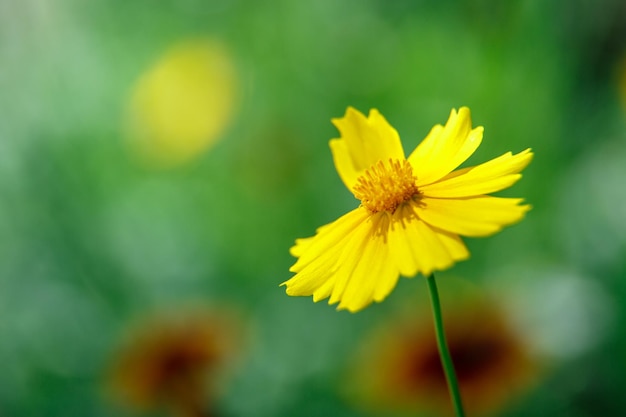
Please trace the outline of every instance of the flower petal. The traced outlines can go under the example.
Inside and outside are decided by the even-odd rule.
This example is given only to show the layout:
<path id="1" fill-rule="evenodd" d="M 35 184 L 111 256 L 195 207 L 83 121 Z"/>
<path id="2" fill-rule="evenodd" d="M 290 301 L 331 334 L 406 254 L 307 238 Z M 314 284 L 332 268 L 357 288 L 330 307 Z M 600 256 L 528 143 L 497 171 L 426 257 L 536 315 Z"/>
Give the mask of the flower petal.
<path id="1" fill-rule="evenodd" d="M 453 109 L 445 127 L 435 126 L 428 135 L 411 154 L 408 159 L 412 166 L 417 177 L 417 186 L 433 183 L 451 172 L 471 156 L 482 142 L 483 128 L 479 127 L 472 129 L 470 111 L 467 107 L 461 107 L 458 113 Z"/>
<path id="2" fill-rule="evenodd" d="M 404 159 L 404 152 L 397 132 L 375 108 L 371 110 L 367 118 L 355 108 L 348 107 L 344 117 L 332 119 L 333 124 L 337 127 L 341 135 L 341 139 L 331 139 L 330 144 L 336 169 L 347 188 L 351 190 L 357 179 L 362 173 L 380 160 L 397 159 Z"/>
<path id="3" fill-rule="evenodd" d="M 365 245 L 366 245 L 371 231 L 371 221 L 368 219 L 357 227 L 354 231 L 350 233 L 346 240 L 342 242 L 342 247 L 336 249 L 342 252 L 336 262 L 337 267 L 324 285 L 317 289 L 313 294 L 314 303 L 330 296 L 329 304 L 333 304 L 339 302 L 346 285 L 350 278 L 353 270 L 359 262 Z"/>
<path id="4" fill-rule="evenodd" d="M 363 226 L 365 220 L 355 223 L 352 228 L 345 227 L 346 223 L 339 222 L 345 217 L 326 226 L 324 231 L 312 238 L 307 250 L 289 270 L 297 273 L 292 278 L 279 285 L 287 285 L 287 295 L 307 296 L 313 294 L 313 301 L 318 301 L 329 296 L 336 283 L 338 269 L 343 267 L 346 262 L 342 262 L 345 253 L 349 253 L 355 243 L 355 231 L 364 230 Z"/>
<path id="5" fill-rule="evenodd" d="M 323 298 L 323 294 L 333 287 L 337 276 L 336 271 L 346 266 L 345 259 L 355 245 L 359 245 L 361 240 L 365 241 L 371 228 L 370 222 L 368 222 L 369 214 L 365 209 L 358 208 L 343 216 L 335 222 L 322 226 L 314 237 L 300 240 L 292 249 L 292 253 L 300 253 L 300 258 L 289 270 L 297 275 L 280 285 L 287 285 L 287 295 L 299 295 L 303 296 L 314 295 L 316 301 Z"/>
<path id="6" fill-rule="evenodd" d="M 520 172 L 532 161 L 533 154 L 529 148 L 515 155 L 509 152 L 487 162 L 476 166 L 463 169 L 453 172 L 435 183 L 421 187 L 421 191 L 428 197 L 448 198 L 477 196 L 499 191 L 509 187 L 521 178 Z"/>
<path id="7" fill-rule="evenodd" d="M 307 238 L 300 238 L 295 240 L 296 244 L 290 248 L 290 254 L 295 257 L 300 257 L 307 249 L 313 241 L 315 237 L 309 237 Z M 324 226 L 320 227 L 322 228 L 318 228 L 318 232 L 322 230 Z"/>
<path id="8" fill-rule="evenodd" d="M 369 212 L 363 208 L 358 208 L 346 214 L 335 221 L 320 227 L 317 231 L 315 236 L 296 240 L 296 245 L 293 246 L 290 251 L 293 256 L 299 257 L 298 261 L 290 268 L 290 272 L 298 272 L 304 267 L 321 255 L 328 251 L 332 250 L 342 239 L 360 223 L 366 220 L 369 216 Z"/>
<path id="9" fill-rule="evenodd" d="M 342 291 L 333 294 L 330 303 L 340 300 L 338 310 L 346 309 L 352 312 L 356 312 L 366 307 L 373 301 L 382 301 L 391 291 L 395 286 L 399 277 L 398 270 L 389 255 L 389 249 L 387 243 L 386 235 L 389 225 L 388 213 L 381 213 L 372 217 L 372 226 L 371 233 L 365 241 L 362 250 L 355 254 L 356 260 L 350 273 L 342 274 L 345 283 L 344 288 L 336 287 Z"/>
<path id="10" fill-rule="evenodd" d="M 333 287 L 331 295 L 329 300 L 329 304 L 334 304 L 342 300 L 344 292 L 351 280 L 353 272 L 357 267 L 361 260 L 369 239 L 373 236 L 374 228 L 370 217 L 366 222 L 362 223 L 362 227 L 354 231 L 345 242 L 342 257 L 335 275 L 336 278 Z"/>
<path id="11" fill-rule="evenodd" d="M 512 224 L 522 219 L 531 206 L 527 205 L 519 205 L 524 199 L 512 198 L 504 198 L 488 196 L 480 196 L 472 198 L 456 199 L 445 199 L 422 197 L 416 205 L 416 213 L 423 221 L 436 228 L 457 234 L 474 237 L 491 235 L 499 231 L 505 226 Z"/>
<path id="12" fill-rule="evenodd" d="M 336 222 L 323 227 L 319 234 L 312 238 L 305 240 L 307 246 L 300 259 L 291 269 L 296 275 L 282 284 L 287 286 L 287 294 L 305 296 L 312 295 L 315 302 L 330 296 L 329 304 L 339 303 L 338 310 L 345 309 L 354 312 L 363 309 L 373 301 L 382 301 L 394 288 L 399 277 L 398 268 L 389 253 L 387 234 L 391 217 L 385 212 L 363 218 L 359 213 L 363 209 L 357 209 Z M 296 245 L 300 250 L 305 247 Z M 346 221 L 346 216 L 353 217 Z M 306 256 L 307 261 L 301 261 Z"/>
<path id="13" fill-rule="evenodd" d="M 470 254 L 459 237 L 448 232 L 433 228 L 418 218 L 415 211 L 416 204 L 406 204 L 401 206 L 394 212 L 390 229 L 388 234 L 390 251 L 400 272 L 403 276 L 412 277 L 419 272 L 426 276 L 430 275 L 435 270 L 440 270 L 448 268 L 456 261 L 468 258 Z"/>
<path id="14" fill-rule="evenodd" d="M 446 230 L 437 229 L 427 224 L 425 225 L 429 226 L 435 232 L 438 238 L 441 242 L 446 248 L 448 252 L 455 261 L 465 260 L 469 258 L 470 254 L 467 248 L 461 238 L 456 234 L 445 231 Z"/>

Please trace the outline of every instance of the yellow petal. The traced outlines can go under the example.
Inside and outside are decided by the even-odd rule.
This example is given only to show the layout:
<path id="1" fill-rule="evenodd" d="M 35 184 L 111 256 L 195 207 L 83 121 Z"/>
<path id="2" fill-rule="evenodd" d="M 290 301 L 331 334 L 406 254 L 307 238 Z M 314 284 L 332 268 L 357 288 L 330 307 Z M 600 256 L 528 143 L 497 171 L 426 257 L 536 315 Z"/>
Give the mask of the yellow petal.
<path id="1" fill-rule="evenodd" d="M 336 279 L 329 302 L 329 304 L 334 304 L 341 301 L 345 290 L 351 279 L 353 272 L 359 263 L 366 247 L 369 239 L 373 234 L 373 224 L 370 216 L 367 222 L 362 223 L 362 227 L 360 227 L 354 231 L 346 242 L 339 267 L 335 274 Z"/>
<path id="2" fill-rule="evenodd" d="M 372 217 L 372 223 L 369 236 L 363 242 L 362 250 L 356 253 L 356 260 L 350 274 L 345 274 L 345 288 L 342 289 L 340 297 L 334 296 L 331 302 L 340 299 L 338 310 L 346 309 L 352 312 L 356 312 L 366 307 L 374 300 L 381 301 L 390 293 L 398 279 L 398 270 L 390 257 L 386 237 L 389 221 L 387 213 L 381 213 Z"/>
<path id="3" fill-rule="evenodd" d="M 468 197 L 486 194 L 499 191 L 509 187 L 522 177 L 520 173 L 532 160 L 533 154 L 529 148 L 515 155 L 510 152 L 480 165 L 459 170 L 448 175 L 439 181 L 429 185 L 422 186 L 421 191 L 428 197 L 448 198 L 461 197 Z"/>
<path id="4" fill-rule="evenodd" d="M 419 273 L 428 276 L 435 270 L 441 270 L 450 267 L 455 261 L 468 258 L 469 254 L 462 241 L 456 236 L 448 232 L 432 228 L 416 216 L 414 204 L 406 204 L 401 206 L 394 212 L 388 237 L 390 251 L 400 272 L 404 276 L 411 277 Z"/>
<path id="5" fill-rule="evenodd" d="M 444 230 L 436 229 L 431 226 L 427 225 L 429 227 L 435 232 L 438 238 L 445 247 L 448 252 L 454 261 L 458 261 L 467 259 L 471 256 L 467 248 L 461 239 L 457 234 L 451 233 Z"/>
<path id="6" fill-rule="evenodd" d="M 425 222 L 436 228 L 448 231 L 452 233 L 468 236 L 486 236 L 496 233 L 505 226 L 512 224 L 522 219 L 525 213 L 530 209 L 530 205 L 520 205 L 523 199 L 486 196 L 480 196 L 472 198 L 456 199 L 444 199 L 423 197 L 416 206 L 417 215 Z"/>
<path id="7" fill-rule="evenodd" d="M 315 291 L 326 285 L 328 280 L 334 279 L 333 273 L 338 267 L 337 262 L 340 254 L 336 251 L 327 251 L 315 259 L 315 262 L 308 264 L 302 268 L 290 279 L 280 284 L 287 286 L 286 293 L 293 296 L 306 296 L 313 295 Z"/>
<path id="8" fill-rule="evenodd" d="M 375 302 L 380 302 L 384 300 L 391 292 L 395 287 L 400 276 L 399 271 L 396 265 L 392 262 L 392 258 L 388 258 L 385 264 L 385 268 L 380 274 L 377 283 L 373 296 Z"/>
<path id="9" fill-rule="evenodd" d="M 417 185 L 421 186 L 435 182 L 451 172 L 471 156 L 482 142 L 483 128 L 479 127 L 472 129 L 470 111 L 467 107 L 461 107 L 458 113 L 453 109 L 444 129 L 436 126 L 411 154 L 408 159 L 412 166 L 417 177 Z"/>
<path id="10" fill-rule="evenodd" d="M 312 295 L 315 302 L 330 296 L 329 304 L 339 303 L 338 310 L 346 309 L 352 312 L 360 311 L 374 301 L 382 301 L 394 288 L 399 277 L 398 267 L 389 253 L 387 234 L 390 222 L 390 214 L 383 212 L 369 217 L 353 225 L 352 230 L 346 230 L 346 222 L 340 223 L 336 222 L 323 227 L 323 234 L 337 237 L 329 248 L 325 250 L 320 249 L 334 240 L 326 236 L 324 245 L 312 241 L 303 256 L 314 256 L 314 259 L 298 267 L 296 276 L 280 285 L 287 285 L 287 295 L 307 296 Z M 362 217 L 354 215 L 355 219 Z"/>
<path id="11" fill-rule="evenodd" d="M 291 248 L 292 255 L 299 257 L 298 261 L 290 268 L 290 272 L 297 272 L 309 263 L 325 252 L 330 251 L 354 229 L 359 224 L 368 218 L 370 214 L 363 208 L 360 207 L 344 215 L 334 222 L 318 228 L 316 235 L 314 237 L 296 240 L 296 245 Z"/>
<path id="12" fill-rule="evenodd" d="M 397 132 L 376 109 L 371 109 L 367 119 L 363 114 L 351 107 L 348 107 L 345 116 L 341 118 L 332 119 L 333 124 L 337 127 L 341 135 L 340 139 L 331 139 L 330 144 L 336 169 L 347 188 L 351 190 L 355 184 L 356 180 L 362 173 L 380 160 L 397 159 L 404 159 L 404 152 Z"/>
<path id="13" fill-rule="evenodd" d="M 333 288 L 337 270 L 343 267 L 345 255 L 355 237 L 368 232 L 370 226 L 368 222 L 369 214 L 366 210 L 359 208 L 350 212 L 334 222 L 320 228 L 313 238 L 305 239 L 303 243 L 297 244 L 294 248 L 301 252 L 300 259 L 289 269 L 297 274 L 280 285 L 287 285 L 287 294 L 304 296 L 315 295 L 315 302 L 320 299 Z"/>
<path id="14" fill-rule="evenodd" d="M 290 248 L 290 254 L 295 257 L 300 257 L 307 249 L 313 241 L 315 237 L 309 237 L 307 238 L 300 238 L 295 240 L 296 244 Z M 319 230 L 322 228 L 318 229 Z"/>

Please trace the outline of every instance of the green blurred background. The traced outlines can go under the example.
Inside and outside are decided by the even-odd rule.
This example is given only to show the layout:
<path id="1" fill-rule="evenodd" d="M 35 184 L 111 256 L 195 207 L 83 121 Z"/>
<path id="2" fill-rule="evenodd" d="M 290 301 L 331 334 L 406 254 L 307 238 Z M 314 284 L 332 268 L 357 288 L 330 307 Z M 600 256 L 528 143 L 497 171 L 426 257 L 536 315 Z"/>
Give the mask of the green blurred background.
<path id="1" fill-rule="evenodd" d="M 399 132 L 408 153 L 436 123 L 444 123 L 452 107 L 470 106 L 474 123 L 485 127 L 484 143 L 469 163 L 479 163 L 506 152 L 532 147 L 537 156 L 519 183 L 502 195 L 523 197 L 535 207 L 523 222 L 487 239 L 466 239 L 473 258 L 439 274 L 445 314 L 460 286 L 496 299 L 537 364 L 536 383 L 492 413 L 499 416 L 620 416 L 626 408 L 626 332 L 626 150 L 626 7 L 624 1 L 381 1 L 160 1 L 0 0 L 0 383 L 0 416 L 85 416 L 166 415 L 167 411 L 137 411 L 113 400 L 105 392 L 107 370 L 131 324 L 160 311 L 181 309 L 190 303 L 225 309 L 239 318 L 238 360 L 212 407 L 216 416 L 388 416 L 388 412 L 365 408 L 349 394 L 350 365 L 374 328 L 384 328 L 400 315 L 427 314 L 426 286 L 421 279 L 403 279 L 386 301 L 354 315 L 308 299 L 287 297 L 278 285 L 289 277 L 291 244 L 358 205 L 336 175 L 327 142 L 338 134 L 329 119 L 342 116 L 348 104 L 364 112 L 377 107 Z M 162 83 L 180 83 L 178 70 L 195 64 L 168 64 L 169 60 L 193 61 L 198 44 L 206 46 L 198 59 L 220 67 L 198 75 L 187 91 L 199 97 L 171 99 Z M 193 108 L 212 123 L 194 133 L 182 133 L 194 120 Z M 150 102 L 162 100 L 166 109 L 146 109 Z M 171 114 L 171 125 L 158 125 Z"/>

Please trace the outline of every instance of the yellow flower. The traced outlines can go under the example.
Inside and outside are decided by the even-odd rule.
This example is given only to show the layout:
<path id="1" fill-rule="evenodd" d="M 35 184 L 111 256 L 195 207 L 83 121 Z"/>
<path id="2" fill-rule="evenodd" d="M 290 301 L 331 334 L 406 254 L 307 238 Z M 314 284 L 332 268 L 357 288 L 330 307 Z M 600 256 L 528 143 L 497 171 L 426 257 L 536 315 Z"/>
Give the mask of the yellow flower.
<path id="1" fill-rule="evenodd" d="M 330 297 L 329 304 L 340 302 L 338 308 L 355 312 L 364 308 L 373 301 L 380 302 L 393 290 L 400 275 L 410 278 L 418 273 L 428 276 L 434 271 L 449 268 L 457 261 L 467 259 L 470 253 L 458 235 L 474 237 L 491 235 L 522 219 L 531 206 L 521 204 L 523 199 L 494 197 L 486 195 L 509 187 L 522 177 L 520 172 L 533 158 L 529 148 L 515 155 L 510 152 L 483 164 L 453 171 L 473 154 L 482 141 L 483 127 L 471 127 L 470 109 L 452 110 L 446 126 L 436 125 L 410 155 L 406 157 L 397 132 L 376 109 L 372 109 L 368 117 L 349 106 L 344 117 L 332 120 L 342 137 L 330 141 L 335 167 L 346 186 L 361 202 L 360 206 L 337 220 L 318 229 L 315 236 L 297 240 L 290 253 L 299 259 L 289 270 L 297 274 L 284 283 L 288 295 L 301 296 L 313 295 L 314 302 Z"/>
<path id="2" fill-rule="evenodd" d="M 131 148 L 148 163 L 162 167 L 176 166 L 190 161 L 209 149 L 221 138 L 232 120 L 236 109 L 237 76 L 234 61 L 226 45 L 214 40 L 187 40 L 172 47 L 149 70 L 142 74 L 133 89 L 128 108 L 128 133 Z"/>

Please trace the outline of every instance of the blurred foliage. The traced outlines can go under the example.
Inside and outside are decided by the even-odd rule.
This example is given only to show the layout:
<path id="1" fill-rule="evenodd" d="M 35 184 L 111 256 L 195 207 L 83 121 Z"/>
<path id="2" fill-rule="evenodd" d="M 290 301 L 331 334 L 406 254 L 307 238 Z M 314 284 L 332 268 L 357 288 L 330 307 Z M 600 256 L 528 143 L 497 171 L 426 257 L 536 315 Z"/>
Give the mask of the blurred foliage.
<path id="1" fill-rule="evenodd" d="M 223 306 L 244 318 L 250 336 L 242 340 L 238 371 L 215 399 L 217 416 L 374 416 L 387 414 L 354 405 L 343 393 L 351 358 L 368 340 L 372 326 L 393 322 L 399 311 L 424 315 L 426 287 L 420 279 L 403 279 L 387 300 L 354 316 L 308 299 L 287 297 L 278 284 L 289 277 L 289 245 L 357 204 L 335 173 L 327 142 L 337 134 L 330 122 L 350 105 L 364 111 L 376 106 L 399 131 L 408 150 L 418 144 L 433 124 L 444 122 L 451 108 L 469 105 L 475 124 L 485 126 L 485 141 L 470 163 L 531 146 L 537 155 L 521 181 L 505 195 L 525 197 L 534 207 L 524 222 L 489 239 L 467 240 L 473 258 L 440 275 L 444 311 L 458 289 L 457 276 L 498 300 L 546 370 L 534 389 L 494 412 L 500 416 L 577 416 L 620 415 L 626 404 L 621 388 L 626 382 L 626 336 L 620 325 L 626 318 L 626 195 L 622 184 L 626 171 L 626 69 L 626 8 L 622 0 L 583 1 L 361 1 L 273 2 L 174 0 L 155 1 L 0 0 L 0 362 L 0 416 L 114 416 L 134 415 L 102 395 L 102 386 L 121 337 L 138 316 L 195 302 Z M 192 40 L 219 46 L 228 60 L 225 79 L 209 74 L 202 87 L 185 89 L 171 112 L 218 121 L 214 130 L 200 130 L 200 139 L 169 136 L 166 157 L 193 140 L 205 141 L 172 164 L 146 164 L 136 152 L 127 116 L 136 86 L 172 48 Z M 194 115 L 185 96 L 199 94 L 201 111 Z M 204 69 L 210 73 L 219 59 L 206 59 Z"/>

